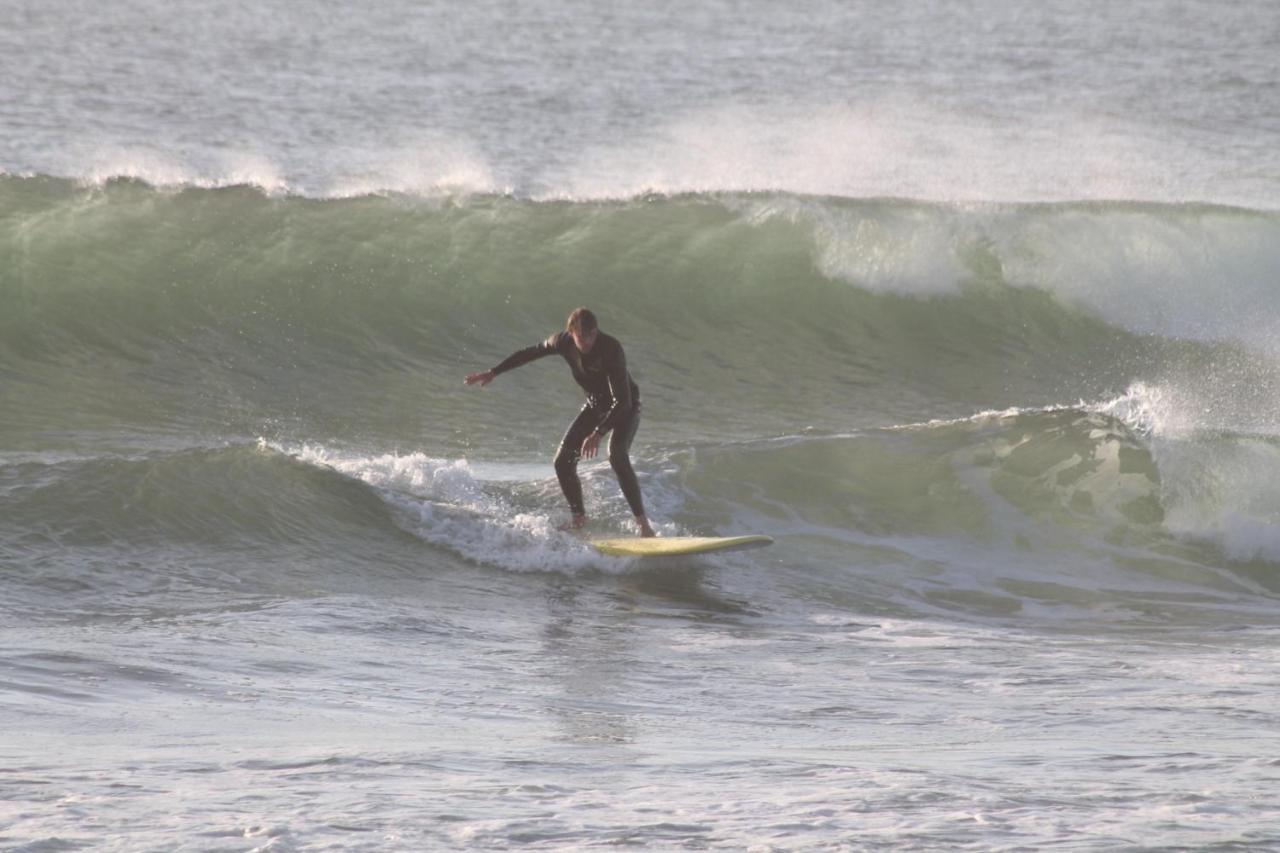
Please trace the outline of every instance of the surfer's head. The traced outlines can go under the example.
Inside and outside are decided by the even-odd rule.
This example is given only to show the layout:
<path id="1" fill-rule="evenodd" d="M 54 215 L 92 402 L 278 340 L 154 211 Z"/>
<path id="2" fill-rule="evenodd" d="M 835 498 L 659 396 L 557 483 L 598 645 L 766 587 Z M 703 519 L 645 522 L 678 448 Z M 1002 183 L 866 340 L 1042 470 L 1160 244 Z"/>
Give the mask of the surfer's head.
<path id="1" fill-rule="evenodd" d="M 566 321 L 566 330 L 572 337 L 577 348 L 584 353 L 590 352 L 596 341 L 598 334 L 598 324 L 595 315 L 585 307 L 579 307 L 570 313 Z"/>

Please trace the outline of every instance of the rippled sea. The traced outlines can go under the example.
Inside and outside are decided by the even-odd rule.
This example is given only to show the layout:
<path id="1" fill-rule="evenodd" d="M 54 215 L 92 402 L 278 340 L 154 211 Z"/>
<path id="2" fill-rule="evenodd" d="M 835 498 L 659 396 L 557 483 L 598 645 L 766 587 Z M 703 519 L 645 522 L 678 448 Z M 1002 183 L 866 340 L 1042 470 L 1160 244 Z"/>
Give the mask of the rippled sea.
<path id="1" fill-rule="evenodd" d="M 559 849 L 1280 850 L 1280 308 L 1280 13 L 1272 2 L 872 3 L 383 3 L 369 9 L 320 0 L 289 3 L 0 2 L 0 845 L 14 851 Z M 549 461 L 582 400 L 562 361 L 548 358 L 471 389 L 461 379 L 547 337 L 584 303 L 622 343 L 645 406 L 632 454 L 650 516 L 662 535 L 771 534 L 771 548 L 696 558 L 614 560 L 556 529 L 567 513 Z M 630 517 L 607 461 L 582 463 L 592 537 L 629 534 Z"/>

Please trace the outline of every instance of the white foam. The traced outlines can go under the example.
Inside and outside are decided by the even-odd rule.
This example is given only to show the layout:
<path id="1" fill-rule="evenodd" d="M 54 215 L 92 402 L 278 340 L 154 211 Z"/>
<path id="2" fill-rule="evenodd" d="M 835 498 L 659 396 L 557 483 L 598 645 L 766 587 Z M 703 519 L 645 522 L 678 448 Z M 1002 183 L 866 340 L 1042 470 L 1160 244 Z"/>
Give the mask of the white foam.
<path id="1" fill-rule="evenodd" d="M 417 138 L 400 138 L 380 148 L 327 148 L 321 156 L 299 163 L 294 155 L 270 150 L 191 150 L 140 145 L 115 145 L 96 148 L 79 148 L 56 171 L 95 186 L 116 179 L 137 180 L 164 189 L 252 186 L 272 195 L 296 195 L 321 198 L 348 198 L 377 194 L 398 194 L 429 198 L 508 192 L 496 179 L 484 155 L 467 142 L 437 134 L 423 134 Z"/>
<path id="2" fill-rule="evenodd" d="M 1072 478 L 1070 487 L 1049 487 L 1088 493 L 1093 499 L 1094 512 L 1106 513 L 1119 525 L 1129 521 L 1117 510 L 1153 493 L 1164 515 L 1160 524 L 1169 535 L 1186 542 L 1212 545 L 1232 561 L 1280 561 L 1280 430 L 1274 421 L 1251 420 L 1252 432 L 1237 430 L 1238 415 L 1229 404 L 1215 404 L 1211 393 L 1198 393 L 1194 387 L 1136 381 L 1121 396 L 1096 403 L 980 412 L 970 417 L 891 427 L 903 431 L 937 428 L 1013 418 L 1028 414 L 1076 410 L 1104 415 L 1121 421 L 1152 456 L 1159 478 L 1154 484 L 1143 470 L 1127 471 L 1122 452 L 1125 442 L 1108 440 L 1108 430 L 1094 430 L 1095 445 L 1088 475 Z M 1046 485 L 1056 482 L 1055 472 L 1080 462 L 1074 457 L 1040 474 Z M 997 452 L 1006 456 L 1016 445 L 1008 445 Z"/>
<path id="3" fill-rule="evenodd" d="M 938 206 L 880 204 L 875 207 L 873 215 L 868 209 L 836 206 L 827 200 L 794 196 L 775 196 L 767 198 L 726 199 L 724 203 L 758 224 L 773 218 L 810 225 L 814 233 L 816 266 L 829 278 L 846 281 L 869 290 L 917 296 L 954 292 L 969 274 L 958 247 L 983 239 L 966 217 Z"/>
<path id="4" fill-rule="evenodd" d="M 1092 407 L 1094 410 L 1120 420 L 1137 433 L 1144 436 L 1158 435 L 1171 436 L 1185 433 L 1191 426 L 1184 418 L 1180 418 L 1173 398 L 1165 389 L 1142 382 L 1138 382 L 1131 385 L 1122 396 Z"/>
<path id="5" fill-rule="evenodd" d="M 1214 543 L 1232 560 L 1247 561 L 1261 559 L 1280 562 L 1280 438 L 1272 427 L 1270 434 L 1236 434 L 1223 422 L 1224 412 L 1212 405 L 1206 405 L 1202 396 L 1181 386 L 1135 383 L 1120 398 L 1098 406 L 1097 410 L 1117 417 L 1145 438 L 1160 475 L 1160 501 L 1165 513 L 1164 526 L 1171 534 L 1188 541 Z"/>
<path id="6" fill-rule="evenodd" d="M 1222 209 L 1114 208 L 1097 209 L 1074 206 L 1044 210 L 1030 215 L 1022 211 L 994 216 L 983 227 L 1001 264 L 1004 280 L 1013 285 L 1044 288 L 1062 299 L 1084 305 L 1109 322 L 1135 332 L 1197 340 L 1239 340 L 1265 351 L 1280 352 L 1280 336 L 1275 323 L 1275 271 L 1280 268 L 1280 226 L 1275 217 L 1246 214 Z"/>
<path id="7" fill-rule="evenodd" d="M 87 183 L 100 184 L 112 179 L 122 178 L 140 180 L 158 187 L 180 186 L 189 183 L 193 177 L 189 170 L 171 156 L 154 150 L 118 148 L 110 151 L 99 152 L 78 176 Z"/>
<path id="8" fill-rule="evenodd" d="M 1213 542 L 1231 559 L 1245 562 L 1255 560 L 1280 561 L 1280 448 L 1271 442 L 1242 438 L 1168 443 L 1157 443 L 1153 452 L 1161 472 L 1166 528 L 1181 539 Z"/>
<path id="9" fill-rule="evenodd" d="M 345 149 L 336 153 L 324 172 L 330 176 L 321 193 L 325 197 L 340 198 L 389 193 L 429 197 L 508 192 L 496 179 L 484 155 L 470 143 L 436 134 L 428 134 L 419 139 L 397 142 L 383 149 Z"/>
<path id="10" fill-rule="evenodd" d="M 1135 381 L 1119 398 L 1086 408 L 1121 419 L 1138 434 L 1168 440 L 1191 439 L 1211 433 L 1216 434 L 1280 437 L 1280 400 L 1277 396 L 1280 366 L 1272 364 L 1268 356 L 1259 356 L 1248 370 L 1251 375 L 1242 377 L 1231 368 L 1216 363 L 1194 373 L 1175 372 L 1158 382 Z"/>
<path id="11" fill-rule="evenodd" d="M 1226 554 L 1233 559 L 1244 562 L 1263 560 L 1274 562 L 1280 561 L 1280 513 L 1273 509 L 1259 513 L 1249 513 L 1233 511 L 1224 512 L 1217 530 L 1212 532 Z M 1269 496 L 1272 501 L 1279 497 L 1276 489 L 1269 489 Z"/>
<path id="12" fill-rule="evenodd" d="M 203 162 L 194 162 L 169 152 L 146 147 L 131 147 L 117 146 L 94 151 L 86 156 L 87 166 L 71 170 L 81 181 L 93 185 L 100 185 L 114 179 L 129 179 L 142 181 L 159 188 L 253 186 L 273 195 L 288 192 L 290 188 L 276 164 L 268 157 L 248 151 L 224 152 L 204 158 Z"/>
<path id="13" fill-rule="evenodd" d="M 286 446 L 260 439 L 260 449 L 283 453 L 305 464 L 328 468 L 371 485 L 388 503 L 398 508 L 411 533 L 476 562 L 513 571 L 548 571 L 572 573 L 591 569 L 614 573 L 630 569 L 632 561 L 604 557 L 574 536 L 559 531 L 549 514 L 519 509 L 512 501 L 510 489 L 494 487 L 495 480 L 478 477 L 466 459 L 441 459 L 420 453 L 363 455 L 338 451 L 315 445 Z"/>
<path id="14" fill-rule="evenodd" d="M 739 202 L 736 206 L 755 223 L 775 217 L 808 225 L 813 230 L 815 263 L 824 276 L 869 290 L 915 296 L 957 293 L 970 282 L 994 281 L 1016 287 L 1040 289 L 1130 332 L 1202 341 L 1238 341 L 1280 358 L 1280 335 L 1274 300 L 1275 270 L 1280 269 L 1280 220 L 1274 216 L 1208 208 L 1104 206 L 1012 207 L 1003 205 L 833 204 L 830 200 L 777 197 Z"/>
<path id="15" fill-rule="evenodd" d="M 1195 152 L 1176 148 L 1120 118 L 1073 112 L 1019 112 L 1015 128 L 998 114 L 983 114 L 897 92 L 843 103 L 733 104 L 684 113 L 627 142 L 592 146 L 569 167 L 552 170 L 540 178 L 547 196 L 576 199 L 628 198 L 647 193 L 783 191 L 823 196 L 886 197 L 959 202 L 999 202 L 1136 199 L 1169 202 L 1218 198 L 1213 176 L 1183 166 L 1204 163 Z M 1174 171 L 1181 173 L 1178 183 L 1168 178 Z"/>

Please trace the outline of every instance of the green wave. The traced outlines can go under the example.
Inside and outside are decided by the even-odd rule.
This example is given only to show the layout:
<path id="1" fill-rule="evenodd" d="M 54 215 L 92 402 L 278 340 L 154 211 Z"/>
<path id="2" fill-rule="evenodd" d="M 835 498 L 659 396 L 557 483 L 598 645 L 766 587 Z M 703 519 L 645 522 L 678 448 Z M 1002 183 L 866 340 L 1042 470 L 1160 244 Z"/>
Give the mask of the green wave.
<path id="1" fill-rule="evenodd" d="M 1240 312 L 1270 329 L 1275 311 L 1251 276 L 1280 246 L 1280 219 L 1273 214 L 1198 206 L 1099 204 L 963 207 L 882 199 L 830 199 L 772 194 L 661 196 L 610 202 L 541 202 L 502 196 L 431 199 L 381 196 L 327 200 L 270 196 L 250 187 L 160 190 L 129 180 L 91 188 L 51 178 L 0 178 L 0 338 L 8 428 L 20 444 L 56 424 L 61 429 L 257 435 L 274 424 L 299 434 L 419 440 L 427 430 L 446 453 L 471 445 L 461 434 L 482 420 L 496 430 L 484 441 L 520 443 L 530 424 L 540 431 L 558 428 L 563 413 L 541 414 L 540 401 L 560 387 L 535 367 L 501 381 L 501 395 L 459 397 L 458 379 L 557 329 L 570 308 L 588 303 L 623 342 L 663 440 L 717 432 L 745 437 L 815 428 L 884 425 L 1006 407 L 1100 398 L 1175 366 L 1190 372 L 1258 348 Z M 1200 258 L 1166 298 L 1150 287 L 1183 255 Z M 1234 307 L 1196 328 L 1184 319 L 1206 300 Z M 1108 258 L 1142 279 L 1129 294 Z M 1231 281 L 1199 281 L 1206 264 Z"/>

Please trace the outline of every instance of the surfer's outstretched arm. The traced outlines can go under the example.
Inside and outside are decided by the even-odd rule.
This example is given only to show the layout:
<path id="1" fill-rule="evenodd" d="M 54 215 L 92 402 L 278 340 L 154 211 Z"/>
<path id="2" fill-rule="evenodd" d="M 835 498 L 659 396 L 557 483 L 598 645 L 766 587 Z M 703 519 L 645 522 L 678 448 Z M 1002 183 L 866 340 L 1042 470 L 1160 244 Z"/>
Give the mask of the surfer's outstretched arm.
<path id="1" fill-rule="evenodd" d="M 553 335 L 545 341 L 518 351 L 509 356 L 492 369 L 467 375 L 464 379 L 464 383 L 469 386 L 478 384 L 483 387 L 493 380 L 497 375 L 516 368 L 535 360 L 558 352 L 559 335 Z"/>

